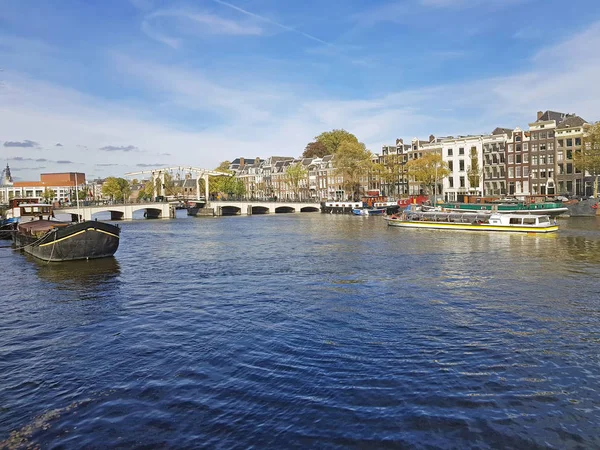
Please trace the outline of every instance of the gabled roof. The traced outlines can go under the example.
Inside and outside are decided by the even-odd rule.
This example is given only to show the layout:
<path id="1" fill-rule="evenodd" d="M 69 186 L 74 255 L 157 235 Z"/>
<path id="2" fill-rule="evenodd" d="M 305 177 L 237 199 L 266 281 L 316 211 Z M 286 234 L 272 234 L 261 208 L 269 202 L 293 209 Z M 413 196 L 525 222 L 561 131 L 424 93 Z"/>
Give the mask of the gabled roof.
<path id="1" fill-rule="evenodd" d="M 553 111 L 547 110 L 549 111 L 544 112 L 541 116 L 536 122 L 547 121 L 555 120 L 557 123 L 563 120 L 567 117 L 569 116 L 569 114 L 560 112 Z"/>
<path id="2" fill-rule="evenodd" d="M 578 116 L 574 115 L 568 117 L 561 122 L 557 127 L 558 128 L 579 127 L 583 125 L 588 122 Z"/>

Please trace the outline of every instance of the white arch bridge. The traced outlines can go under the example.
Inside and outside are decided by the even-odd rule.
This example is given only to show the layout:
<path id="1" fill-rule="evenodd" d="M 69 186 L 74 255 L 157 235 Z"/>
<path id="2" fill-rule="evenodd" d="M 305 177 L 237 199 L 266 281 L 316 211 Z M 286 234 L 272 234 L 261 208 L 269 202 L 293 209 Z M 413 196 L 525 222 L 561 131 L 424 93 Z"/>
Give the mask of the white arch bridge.
<path id="1" fill-rule="evenodd" d="M 83 220 L 92 220 L 94 215 L 110 213 L 110 220 L 133 220 L 135 212 L 144 211 L 143 217 L 151 219 L 164 219 L 175 218 L 175 205 L 163 202 L 158 203 L 143 203 L 106 205 L 74 207 L 55 209 L 56 214 L 70 214 L 76 220 L 78 216 Z M 288 202 L 229 201 L 213 201 L 206 204 L 204 208 L 200 208 L 198 215 L 220 216 L 243 215 L 273 214 L 307 212 L 320 212 L 320 205 L 316 203 Z"/>

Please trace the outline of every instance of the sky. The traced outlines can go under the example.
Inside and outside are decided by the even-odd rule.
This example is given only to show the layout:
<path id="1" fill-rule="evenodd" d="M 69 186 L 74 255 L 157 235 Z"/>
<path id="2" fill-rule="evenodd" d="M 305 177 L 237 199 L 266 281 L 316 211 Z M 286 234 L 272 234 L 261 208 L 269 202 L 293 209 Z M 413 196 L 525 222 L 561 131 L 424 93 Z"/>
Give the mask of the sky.
<path id="1" fill-rule="evenodd" d="M 85 171 L 88 179 L 174 166 L 214 169 L 222 161 L 239 157 L 300 156 L 308 142 L 322 132 L 341 127 L 355 134 L 373 153 L 398 139 L 490 133 L 496 126 L 527 128 L 539 109 L 576 113 L 588 121 L 600 121 L 600 2 L 596 0 L 251 0 L 0 0 L 0 164 L 10 164 L 15 179 L 38 180 L 41 172 Z"/>

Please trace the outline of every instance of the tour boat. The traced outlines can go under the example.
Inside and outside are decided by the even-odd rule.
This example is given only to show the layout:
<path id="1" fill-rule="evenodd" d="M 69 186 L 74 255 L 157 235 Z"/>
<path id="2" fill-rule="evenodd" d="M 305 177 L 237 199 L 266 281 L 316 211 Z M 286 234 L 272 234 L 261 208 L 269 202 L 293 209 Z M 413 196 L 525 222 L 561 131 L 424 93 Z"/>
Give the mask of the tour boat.
<path id="1" fill-rule="evenodd" d="M 92 259 L 113 256 L 118 249 L 120 237 L 120 228 L 115 225 L 95 220 L 72 223 L 59 221 L 54 219 L 51 205 L 35 203 L 25 203 L 18 206 L 18 211 L 14 207 L 14 212 L 19 221 L 13 234 L 13 241 L 16 248 L 44 261 L 53 262 L 86 259 Z"/>
<path id="2" fill-rule="evenodd" d="M 410 228 L 449 230 L 506 232 L 543 233 L 558 232 L 558 226 L 555 220 L 551 220 L 549 215 L 519 214 L 508 213 L 502 214 L 485 212 L 467 212 L 463 213 L 453 212 L 421 212 L 404 212 L 400 215 L 395 215 L 386 220 L 389 226 Z"/>
<path id="3" fill-rule="evenodd" d="M 468 212 L 481 211 L 487 211 L 501 213 L 514 213 L 519 214 L 526 213 L 538 215 L 548 215 L 552 217 L 568 212 L 568 208 L 563 205 L 562 202 L 555 202 L 529 203 L 518 201 L 502 200 L 497 202 L 470 203 L 450 202 L 439 205 L 444 209 L 452 211 Z"/>

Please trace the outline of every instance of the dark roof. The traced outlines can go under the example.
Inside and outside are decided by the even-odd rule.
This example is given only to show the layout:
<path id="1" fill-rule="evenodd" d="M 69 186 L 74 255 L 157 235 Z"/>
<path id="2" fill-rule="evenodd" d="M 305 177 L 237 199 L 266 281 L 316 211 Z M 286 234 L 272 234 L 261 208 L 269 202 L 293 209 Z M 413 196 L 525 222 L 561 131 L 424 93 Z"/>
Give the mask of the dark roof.
<path id="1" fill-rule="evenodd" d="M 507 134 L 510 138 L 512 135 L 513 130 L 509 128 L 496 127 L 492 132 L 492 135 L 496 135 Z"/>
<path id="2" fill-rule="evenodd" d="M 563 120 L 567 117 L 569 116 L 569 114 L 560 112 L 552 111 L 547 110 L 549 111 L 544 112 L 541 116 L 536 122 L 545 121 L 549 121 L 553 120 L 557 122 L 557 123 Z"/>
<path id="3" fill-rule="evenodd" d="M 323 162 L 328 162 L 332 160 L 333 156 L 334 155 L 325 155 L 322 159 Z"/>
<path id="4" fill-rule="evenodd" d="M 587 122 L 579 116 L 574 115 L 568 117 L 561 122 L 557 127 L 558 128 L 576 127 L 584 125 Z"/>

